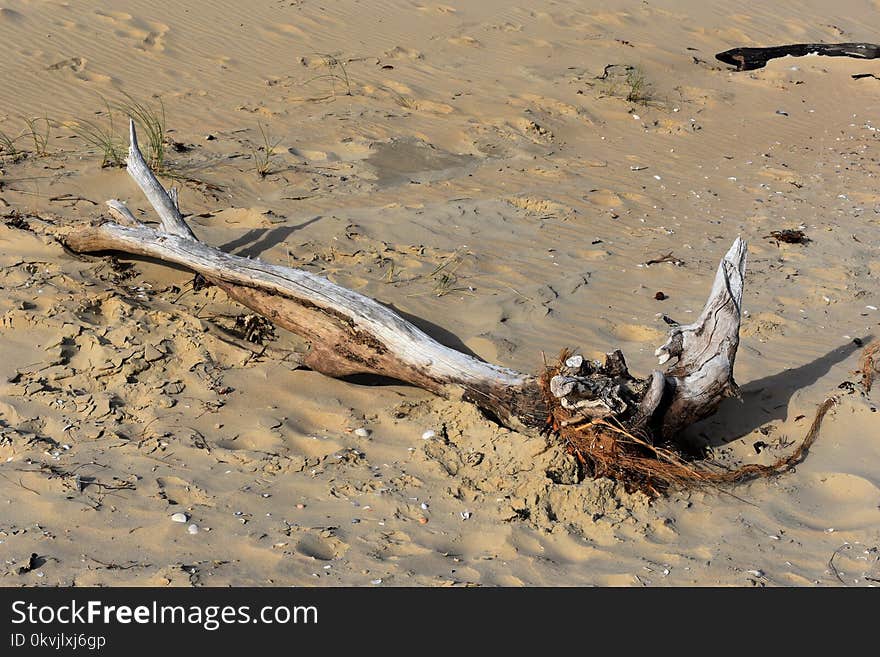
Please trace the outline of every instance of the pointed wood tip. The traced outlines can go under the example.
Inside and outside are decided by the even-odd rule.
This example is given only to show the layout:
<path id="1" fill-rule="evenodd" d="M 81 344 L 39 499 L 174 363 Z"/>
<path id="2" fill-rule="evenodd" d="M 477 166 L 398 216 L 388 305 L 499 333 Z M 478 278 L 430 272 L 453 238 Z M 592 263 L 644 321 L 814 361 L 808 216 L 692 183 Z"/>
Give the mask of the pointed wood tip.
<path id="1" fill-rule="evenodd" d="M 129 151 L 131 152 L 138 149 L 138 143 L 136 131 L 135 122 L 133 118 L 129 116 L 129 130 L 130 144 Z"/>
<path id="2" fill-rule="evenodd" d="M 724 259 L 737 267 L 737 269 L 744 269 L 748 248 L 748 243 L 739 235 L 734 241 L 724 258 Z"/>

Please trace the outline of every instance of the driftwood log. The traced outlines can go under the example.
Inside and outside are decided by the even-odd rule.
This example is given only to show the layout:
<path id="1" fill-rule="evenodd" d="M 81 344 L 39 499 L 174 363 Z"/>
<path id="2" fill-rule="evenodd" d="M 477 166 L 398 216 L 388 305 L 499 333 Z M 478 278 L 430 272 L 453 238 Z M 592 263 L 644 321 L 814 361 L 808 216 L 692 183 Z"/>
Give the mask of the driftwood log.
<path id="1" fill-rule="evenodd" d="M 64 238 L 68 247 L 77 252 L 121 251 L 187 267 L 222 289 L 229 297 L 311 342 L 304 363 L 315 371 L 333 377 L 364 373 L 393 378 L 447 397 L 461 397 L 487 412 L 512 429 L 543 429 L 553 408 L 564 408 L 567 422 L 612 421 L 625 431 L 659 441 L 671 440 L 686 426 L 712 414 L 724 398 L 738 393 L 732 374 L 738 343 L 747 246 L 738 237 L 720 262 L 706 306 L 695 323 L 673 327 L 666 342 L 655 351 L 666 371 L 657 370 L 643 380 L 630 375 L 622 353 L 614 351 L 601 363 L 569 353 L 555 369 L 536 376 L 494 365 L 442 345 L 381 303 L 308 272 L 232 255 L 198 241 L 179 210 L 176 191 L 167 192 L 144 161 L 138 146 L 134 122 L 130 123 L 128 170 L 159 216 L 160 228 L 154 229 L 139 222 L 121 201 L 106 202 L 115 221 L 74 229 Z"/>
<path id="2" fill-rule="evenodd" d="M 835 44 L 796 44 L 766 47 L 748 47 L 736 48 L 715 54 L 718 60 L 733 66 L 739 71 L 755 70 L 764 67 L 769 60 L 787 56 L 799 57 L 811 55 L 816 55 L 838 57 L 848 57 L 860 59 L 874 59 L 880 57 L 880 45 L 868 43 L 839 43 Z"/>

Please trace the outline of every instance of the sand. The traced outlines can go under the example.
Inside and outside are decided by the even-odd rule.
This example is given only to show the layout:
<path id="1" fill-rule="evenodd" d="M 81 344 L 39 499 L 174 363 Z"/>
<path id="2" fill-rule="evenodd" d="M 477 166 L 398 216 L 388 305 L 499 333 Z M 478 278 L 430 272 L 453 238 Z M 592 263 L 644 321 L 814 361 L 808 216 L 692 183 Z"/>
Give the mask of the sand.
<path id="1" fill-rule="evenodd" d="M 4 0 L 0 9 L 0 131 L 15 139 L 36 116 L 37 142 L 25 134 L 0 161 L 0 585 L 23 585 L 622 585 L 872 585 L 880 579 L 880 435 L 876 390 L 865 395 L 854 372 L 862 348 L 880 332 L 880 196 L 877 191 L 880 88 L 878 62 L 814 57 L 775 60 L 762 70 L 737 74 L 713 58 L 731 47 L 822 41 L 872 41 L 878 3 L 856 1 L 756 3 L 674 2 L 444 3 L 399 0 L 179 3 L 161 0 L 102 3 Z M 519 370 L 534 371 L 565 346 L 594 357 L 620 347 L 634 372 L 648 374 L 667 328 L 662 315 L 685 322 L 702 308 L 718 260 L 737 234 L 750 241 L 742 341 L 735 372 L 744 394 L 689 431 L 727 462 L 772 462 L 805 434 L 817 406 L 829 395 L 840 396 L 806 462 L 781 477 L 726 489 L 680 492 L 653 501 L 603 480 L 578 482 L 573 459 L 555 442 L 502 429 L 469 406 L 405 386 L 336 381 L 298 367 L 304 342 L 280 329 L 256 326 L 217 289 L 193 291 L 191 273 L 141 259 L 78 256 L 64 250 L 53 235 L 104 216 L 103 200 L 120 197 L 147 221 L 156 219 L 122 168 L 101 168 L 102 152 L 75 135 L 74 122 L 109 126 L 105 103 L 127 98 L 166 112 L 166 161 L 196 234 L 227 251 L 308 269 L 392 305 L 445 343 Z M 807 245 L 776 243 L 770 231 L 803 229 Z M 681 262 L 644 265 L 670 252 Z M 124 116 L 116 109 L 113 128 L 121 140 Z"/>

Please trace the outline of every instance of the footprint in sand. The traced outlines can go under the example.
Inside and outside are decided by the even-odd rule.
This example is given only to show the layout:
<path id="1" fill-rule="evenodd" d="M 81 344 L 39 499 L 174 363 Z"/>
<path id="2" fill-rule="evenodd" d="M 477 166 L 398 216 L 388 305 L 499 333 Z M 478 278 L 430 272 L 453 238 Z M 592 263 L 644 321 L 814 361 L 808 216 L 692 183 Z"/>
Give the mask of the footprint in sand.
<path id="1" fill-rule="evenodd" d="M 415 4 L 415 8 L 420 11 L 426 12 L 430 12 L 439 14 L 444 15 L 456 14 L 458 10 L 453 7 L 447 5 L 443 5 L 427 6 Z"/>
<path id="2" fill-rule="evenodd" d="M 67 59 L 57 62 L 47 67 L 47 71 L 56 71 L 69 74 L 78 79 L 85 82 L 100 83 L 107 83 L 112 80 L 111 76 L 88 70 L 88 60 L 81 57 L 72 57 Z"/>
<path id="3" fill-rule="evenodd" d="M 532 120 L 524 118 L 517 118 L 512 122 L 512 126 L 523 136 L 538 144 L 548 144 L 554 141 L 555 137 L 552 131 L 548 128 Z"/>
<path id="4" fill-rule="evenodd" d="M 322 163 L 339 161 L 341 159 L 335 153 L 328 151 L 303 149 L 295 147 L 289 147 L 288 152 L 293 156 L 309 162 L 318 162 Z"/>
<path id="5" fill-rule="evenodd" d="M 57 62 L 47 67 L 47 70 L 54 71 L 68 69 L 78 73 L 83 71 L 86 66 L 87 60 L 81 57 L 72 57 L 58 62 Z"/>
<path id="6" fill-rule="evenodd" d="M 331 148 L 326 150 L 310 150 L 293 147 L 289 148 L 288 153 L 312 162 L 332 162 L 341 161 L 346 162 L 365 159 L 372 153 L 372 142 L 360 139 L 349 138 L 336 144 L 331 144 Z"/>
<path id="7" fill-rule="evenodd" d="M 206 490 L 191 482 L 175 476 L 166 476 L 155 479 L 158 490 L 158 495 L 170 503 L 186 508 L 197 505 L 206 506 L 215 506 L 212 496 Z"/>
<path id="8" fill-rule="evenodd" d="M 542 216 L 546 216 L 551 215 L 559 217 L 568 217 L 576 214 L 575 209 L 563 204 L 548 199 L 526 196 L 517 196 L 504 199 L 511 205 L 524 211 L 528 214 Z"/>
<path id="9" fill-rule="evenodd" d="M 330 561 L 343 555 L 349 546 L 345 543 L 326 531 L 320 536 L 312 534 L 306 534 L 299 538 L 296 544 L 296 549 L 299 553 L 317 560 L 326 561 Z"/>
<path id="10" fill-rule="evenodd" d="M 391 89 L 396 92 L 400 94 L 412 94 L 413 90 L 408 86 L 404 84 L 391 80 L 384 80 L 383 82 L 384 86 Z"/>
<path id="11" fill-rule="evenodd" d="M 449 43 L 459 46 L 463 46 L 475 48 L 482 48 L 482 43 L 478 40 L 472 37 L 465 35 L 460 35 L 462 36 L 450 37 L 447 39 Z"/>
<path id="12" fill-rule="evenodd" d="M 426 112 L 437 114 L 450 114 L 454 112 L 455 108 L 447 104 L 428 100 L 416 100 L 416 109 Z"/>
<path id="13" fill-rule="evenodd" d="M 113 12 L 111 11 L 107 12 L 100 10 L 96 10 L 95 13 L 99 18 L 101 20 L 114 24 L 121 21 L 129 21 L 133 19 L 133 15 L 123 12 Z"/>
<path id="14" fill-rule="evenodd" d="M 423 53 L 415 49 L 405 48 L 401 46 L 396 46 L 382 54 L 385 59 L 404 59 L 419 60 L 424 59 Z"/>
<path id="15" fill-rule="evenodd" d="M 150 52 L 163 52 L 165 48 L 165 37 L 170 30 L 170 26 L 159 22 L 144 20 L 123 12 L 107 12 L 96 9 L 95 14 L 102 20 L 111 24 L 114 28 L 115 35 L 124 39 L 130 39 L 135 41 L 134 47 L 140 50 Z"/>
<path id="16" fill-rule="evenodd" d="M 511 97 L 508 102 L 513 106 L 531 110 L 537 110 L 551 116 L 578 118 L 582 117 L 587 113 L 583 109 L 560 100 L 543 96 L 532 94 L 524 94 Z"/>
<path id="17" fill-rule="evenodd" d="M 518 23 L 512 23 L 508 21 L 502 24 L 491 24 L 487 26 L 490 29 L 501 31 L 509 33 L 520 32 L 523 30 L 523 25 Z"/>
<path id="18" fill-rule="evenodd" d="M 25 17 L 21 13 L 11 9 L 3 7 L 4 8 L 0 8 L 0 21 L 8 22 L 13 23 L 17 23 L 23 21 Z"/>
<path id="19" fill-rule="evenodd" d="M 609 189 L 593 189 L 583 198 L 587 201 L 602 208 L 611 209 L 621 208 L 624 204 L 624 200 L 615 192 Z"/>
<path id="20" fill-rule="evenodd" d="M 262 31 L 272 36 L 292 36 L 300 38 L 305 38 L 308 34 L 301 28 L 292 24 L 285 24 L 281 23 L 261 28 Z"/>

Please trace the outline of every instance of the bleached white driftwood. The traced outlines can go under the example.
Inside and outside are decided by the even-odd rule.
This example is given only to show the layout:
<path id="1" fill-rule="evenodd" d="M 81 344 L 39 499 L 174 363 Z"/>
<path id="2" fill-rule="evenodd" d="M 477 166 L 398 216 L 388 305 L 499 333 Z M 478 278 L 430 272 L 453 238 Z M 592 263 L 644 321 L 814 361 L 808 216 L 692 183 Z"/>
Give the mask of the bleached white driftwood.
<path id="1" fill-rule="evenodd" d="M 670 418 L 664 425 L 664 432 L 671 434 L 686 426 L 715 412 L 719 403 L 726 397 L 740 395 L 733 376 L 733 369 L 738 345 L 744 277 L 747 259 L 747 244 L 738 237 L 719 264 L 708 300 L 700 316 L 694 323 L 672 328 L 667 341 L 655 352 L 662 364 L 671 359 L 677 359 L 673 368 L 667 373 L 666 382 L 674 389 L 667 414 Z"/>
<path id="2" fill-rule="evenodd" d="M 130 119 L 130 145 L 126 162 L 128 172 L 137 183 L 159 216 L 164 232 L 192 240 L 196 239 L 190 228 L 179 211 L 176 191 L 167 192 L 152 172 L 139 149 L 134 121 Z"/>
<path id="3" fill-rule="evenodd" d="M 232 298 L 279 325 L 311 341 L 305 364 L 315 370 L 333 377 L 362 373 L 376 374 L 404 381 L 444 396 L 459 394 L 513 428 L 542 426 L 547 416 L 547 400 L 537 377 L 482 361 L 442 345 L 381 303 L 305 271 L 232 255 L 199 242 L 178 210 L 176 193 L 167 193 L 144 160 L 138 148 L 134 125 L 131 121 L 128 170 L 160 217 L 161 231 L 142 225 L 120 201 L 107 201 L 112 215 L 121 222 L 75 229 L 65 238 L 69 247 L 81 253 L 114 250 L 146 256 L 187 267 L 221 288 Z M 667 341 L 658 351 L 661 361 L 676 358 L 675 368 L 665 374 L 656 370 L 646 381 L 632 377 L 620 352 L 609 354 L 604 365 L 573 355 L 548 386 L 563 406 L 585 417 L 615 416 L 624 426 L 669 437 L 685 425 L 712 413 L 722 398 L 737 389 L 731 375 L 737 347 L 746 244 L 739 238 L 721 262 L 706 308 L 694 324 L 673 328 Z"/>

